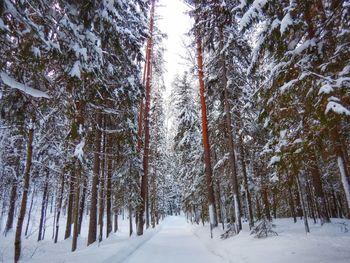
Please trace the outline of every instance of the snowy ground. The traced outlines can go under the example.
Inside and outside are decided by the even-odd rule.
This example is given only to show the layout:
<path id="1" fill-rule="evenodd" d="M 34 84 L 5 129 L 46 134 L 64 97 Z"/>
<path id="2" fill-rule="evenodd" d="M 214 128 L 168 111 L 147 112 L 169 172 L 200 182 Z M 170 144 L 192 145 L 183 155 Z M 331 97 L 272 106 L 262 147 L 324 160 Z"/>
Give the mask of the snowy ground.
<path id="1" fill-rule="evenodd" d="M 278 236 L 264 239 L 257 239 L 250 235 L 246 224 L 244 230 L 237 236 L 224 240 L 219 239 L 222 232 L 219 227 L 214 230 L 214 238 L 210 240 L 209 226 L 187 224 L 185 217 L 168 217 L 155 229 L 147 230 L 144 236 L 140 237 L 134 236 L 128 238 L 128 220 L 120 222 L 120 230 L 108 239 L 86 248 L 87 221 L 83 226 L 82 235 L 79 239 L 78 249 L 75 253 L 70 252 L 71 240 L 62 240 L 64 228 L 64 218 L 62 222 L 60 240 L 56 245 L 51 240 L 52 229 L 48 220 L 46 237 L 45 241 L 37 243 L 35 227 L 31 229 L 32 235 L 27 239 L 23 240 L 23 262 L 38 263 L 44 262 L 57 263 L 69 262 L 118 263 L 151 263 L 166 262 L 197 263 L 241 262 L 278 263 L 300 262 L 304 263 L 341 262 L 350 262 L 350 232 L 345 232 L 344 223 L 350 231 L 350 220 L 333 219 L 331 224 L 327 224 L 323 226 L 310 224 L 312 233 L 305 235 L 302 220 L 294 224 L 291 219 L 278 219 L 275 223 Z M 0 234 L 0 262 L 13 262 L 13 232 L 5 238 Z"/>
<path id="2" fill-rule="evenodd" d="M 263 239 L 258 239 L 251 236 L 247 224 L 244 224 L 244 230 L 238 235 L 225 240 L 220 240 L 219 237 L 222 232 L 217 228 L 214 232 L 214 240 L 210 239 L 209 233 L 209 227 L 193 226 L 192 230 L 194 234 L 200 241 L 205 243 L 208 250 L 226 260 L 222 262 L 247 263 L 253 263 L 257 262 L 262 263 L 293 263 L 297 262 L 304 263 L 321 263 L 350 262 L 350 220 L 332 219 L 332 223 L 321 226 L 317 224 L 310 223 L 310 233 L 306 234 L 304 230 L 303 220 L 299 220 L 297 223 L 293 223 L 292 219 L 278 219 L 273 222 L 276 226 L 273 230 L 278 233 L 278 236 L 270 237 Z M 347 225 L 347 229 L 343 228 Z"/>

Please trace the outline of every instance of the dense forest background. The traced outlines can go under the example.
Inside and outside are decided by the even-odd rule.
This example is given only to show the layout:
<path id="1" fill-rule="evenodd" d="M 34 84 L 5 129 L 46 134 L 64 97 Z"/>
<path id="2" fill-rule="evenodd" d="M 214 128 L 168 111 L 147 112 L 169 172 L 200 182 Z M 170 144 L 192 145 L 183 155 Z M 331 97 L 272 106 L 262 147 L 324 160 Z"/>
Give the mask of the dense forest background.
<path id="1" fill-rule="evenodd" d="M 89 221 L 87 245 L 100 241 L 118 230 L 118 214 L 128 213 L 130 221 L 130 236 L 134 231 L 132 221 L 136 219 L 136 235 L 142 235 L 145 228 L 154 227 L 166 215 L 184 212 L 192 222 L 209 221 L 213 229 L 220 224 L 230 234 L 238 234 L 247 220 L 251 229 L 264 222 L 264 228 L 275 218 L 292 217 L 295 223 L 298 217 L 303 218 L 307 233 L 309 220 L 323 225 L 335 218 L 350 217 L 350 0 L 271 1 L 265 0 L 246 1 L 202 0 L 187 1 L 193 21 L 186 58 L 190 66 L 187 71 L 175 77 L 170 98 L 165 98 L 163 45 L 162 40 L 166 35 L 157 28 L 157 3 L 153 0 L 86 1 L 46 0 L 23 1 L 5 0 L 0 2 L 0 207 L 0 227 L 4 235 L 15 230 L 15 263 L 21 258 L 21 238 L 28 235 L 32 210 L 39 206 L 40 213 L 37 240 L 52 238 L 54 242 L 72 237 L 72 251 L 76 250 L 82 222 Z M 45 233 L 48 214 L 55 217 L 51 235 Z M 65 228 L 65 236 L 59 236 L 59 228 Z"/>

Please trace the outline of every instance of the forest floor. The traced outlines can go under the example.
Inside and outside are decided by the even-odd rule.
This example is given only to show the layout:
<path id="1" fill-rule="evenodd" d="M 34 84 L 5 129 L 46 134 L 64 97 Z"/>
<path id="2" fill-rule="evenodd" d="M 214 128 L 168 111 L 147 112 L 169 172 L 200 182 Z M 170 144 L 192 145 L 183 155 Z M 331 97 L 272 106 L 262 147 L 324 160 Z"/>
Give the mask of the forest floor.
<path id="1" fill-rule="evenodd" d="M 274 221 L 275 226 L 274 230 L 279 235 L 262 239 L 255 238 L 251 235 L 247 224 L 244 224 L 244 229 L 240 234 L 225 240 L 219 238 L 224 231 L 219 227 L 213 230 L 213 239 L 210 238 L 209 225 L 190 225 L 183 216 L 172 216 L 166 218 L 161 224 L 154 229 L 146 230 L 144 236 L 139 237 L 135 235 L 128 237 L 128 220 L 120 220 L 120 226 L 118 232 L 99 243 L 86 247 L 87 219 L 83 225 L 82 234 L 79 239 L 78 250 L 70 253 L 71 239 L 62 241 L 64 229 L 64 217 L 61 224 L 60 241 L 54 245 L 51 239 L 52 231 L 49 217 L 47 222 L 46 237 L 44 241 L 36 242 L 36 223 L 35 218 L 29 232 L 32 234 L 27 239 L 23 239 L 23 247 L 22 262 L 39 263 L 76 263 L 80 262 L 89 263 L 164 263 L 180 262 L 185 263 L 239 263 L 243 262 L 248 263 L 282 263 L 296 262 L 307 263 L 350 262 L 350 220 L 340 219 L 332 219 L 332 223 L 321 226 L 317 224 L 310 223 L 311 233 L 306 235 L 304 229 L 302 219 L 295 223 L 290 219 L 278 219 Z M 13 244 L 14 232 L 6 236 L 0 235 L 0 262 L 13 262 Z"/>

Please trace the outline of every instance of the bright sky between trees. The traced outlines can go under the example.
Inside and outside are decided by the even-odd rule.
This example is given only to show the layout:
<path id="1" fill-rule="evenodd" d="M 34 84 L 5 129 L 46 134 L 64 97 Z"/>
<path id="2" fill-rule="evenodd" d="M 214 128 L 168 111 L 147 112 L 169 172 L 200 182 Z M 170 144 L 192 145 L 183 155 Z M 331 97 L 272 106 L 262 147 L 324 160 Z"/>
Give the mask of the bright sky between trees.
<path id="1" fill-rule="evenodd" d="M 181 74 L 185 69 L 183 58 L 182 57 L 186 54 L 186 50 L 183 44 L 184 40 L 186 41 L 187 36 L 185 35 L 191 27 L 191 20 L 188 14 L 185 12 L 190 9 L 184 4 L 183 0 L 160 0 L 156 11 L 157 15 L 161 17 L 158 22 L 159 27 L 162 32 L 167 34 L 168 38 L 164 40 L 164 46 L 166 49 L 164 56 L 166 62 L 165 66 L 166 70 L 165 76 L 164 76 L 166 88 L 166 96 L 170 93 L 171 88 L 171 84 L 174 78 L 177 73 Z"/>

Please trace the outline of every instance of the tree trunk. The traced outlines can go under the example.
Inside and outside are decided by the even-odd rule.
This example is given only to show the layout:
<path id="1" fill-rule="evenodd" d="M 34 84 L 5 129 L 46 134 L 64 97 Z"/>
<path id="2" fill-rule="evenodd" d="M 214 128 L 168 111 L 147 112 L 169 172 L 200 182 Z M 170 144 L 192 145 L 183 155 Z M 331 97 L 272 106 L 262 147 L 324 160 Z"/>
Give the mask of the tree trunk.
<path id="1" fill-rule="evenodd" d="M 34 129 L 34 120 L 32 120 L 32 123 L 30 129 L 29 127 L 28 139 L 27 156 L 24 175 L 23 177 L 24 179 L 23 191 L 21 203 L 20 211 L 17 223 L 15 238 L 14 247 L 14 262 L 16 263 L 19 261 L 21 253 L 21 238 L 23 223 L 26 211 L 28 192 L 30 181 L 30 172 L 32 164 L 33 143 Z"/>
<path id="2" fill-rule="evenodd" d="M 82 176 L 83 184 L 82 195 L 79 208 L 79 214 L 78 231 L 79 236 L 81 232 L 81 228 L 84 215 L 85 203 L 86 199 L 87 183 L 88 179 L 86 175 L 84 173 L 80 176 Z"/>
<path id="3" fill-rule="evenodd" d="M 62 206 L 63 200 L 64 187 L 65 181 L 65 169 L 63 169 L 61 176 L 61 182 L 60 193 L 58 197 L 57 211 L 56 220 L 56 230 L 54 239 L 54 243 L 57 243 L 58 239 L 59 227 L 59 223 Z"/>
<path id="4" fill-rule="evenodd" d="M 306 233 L 308 233 L 310 232 L 309 228 L 308 219 L 308 215 L 307 213 L 305 204 L 303 196 L 304 196 L 303 189 L 303 185 L 301 180 L 300 180 L 298 175 L 296 175 L 296 180 L 299 192 L 299 197 L 301 202 L 302 212 L 303 210 L 303 215 L 304 225 Z"/>
<path id="5" fill-rule="evenodd" d="M 43 236 L 42 233 L 43 231 L 44 217 L 46 205 L 47 196 L 48 192 L 48 182 L 49 172 L 50 171 L 46 170 L 46 174 L 45 183 L 43 191 L 43 194 L 41 206 L 41 214 L 39 224 L 38 238 L 37 241 L 39 241 L 43 240 Z"/>
<path id="6" fill-rule="evenodd" d="M 324 193 L 322 185 L 321 176 L 317 163 L 317 162 L 314 150 L 312 148 L 312 151 L 309 157 L 310 159 L 310 163 L 308 164 L 309 170 L 311 174 L 316 200 L 317 201 L 318 213 L 321 221 L 321 225 L 322 225 L 331 221 L 329 217 L 326 209 L 326 205 Z"/>
<path id="7" fill-rule="evenodd" d="M 67 212 L 66 227 L 64 240 L 70 237 L 71 235 L 72 215 L 73 205 L 74 194 L 74 190 L 75 172 L 73 168 L 73 164 L 70 164 L 69 167 L 71 171 L 70 172 L 69 192 L 68 201 Z"/>
<path id="8" fill-rule="evenodd" d="M 288 182 L 288 188 L 287 186 L 288 196 L 290 211 L 290 213 L 293 218 L 295 224 L 297 221 L 297 216 L 296 214 L 294 200 L 291 188 L 292 188 L 293 184 L 293 182 L 292 177 Z"/>
<path id="9" fill-rule="evenodd" d="M 250 230 L 254 225 L 254 218 L 252 209 L 251 196 L 249 189 L 249 185 L 247 171 L 245 160 L 245 151 L 244 151 L 242 135 L 239 135 L 239 145 L 241 157 L 242 170 L 243 174 L 244 184 L 245 193 L 247 209 L 248 211 L 249 224 Z"/>
<path id="10" fill-rule="evenodd" d="M 148 176 L 149 154 L 149 146 L 150 136 L 149 125 L 150 111 L 151 89 L 152 67 L 152 54 L 153 36 L 154 18 L 155 0 L 152 0 L 151 5 L 151 9 L 150 26 L 149 31 L 150 33 L 149 46 L 147 51 L 148 55 L 148 59 L 146 62 L 147 69 L 146 90 L 145 106 L 144 117 L 144 124 L 145 140 L 144 144 L 143 167 L 143 175 L 141 181 L 141 202 L 140 206 L 138 210 L 138 214 L 137 235 L 143 235 L 144 222 L 144 218 L 145 208 L 148 191 Z"/>
<path id="11" fill-rule="evenodd" d="M 266 185 L 263 185 L 262 188 L 262 198 L 264 205 L 264 215 L 266 219 L 270 221 L 272 220 L 270 210 L 270 206 L 268 198 L 268 190 Z"/>
<path id="12" fill-rule="evenodd" d="M 348 213 L 348 217 L 350 217 L 350 213 L 349 215 L 350 209 L 350 175 L 345 160 L 345 155 L 343 151 L 340 139 L 340 135 L 338 131 L 338 127 L 334 127 L 331 131 L 331 135 L 333 142 L 334 146 L 334 150 L 337 160 L 338 167 L 340 172 L 342 185 L 343 187 L 346 198 L 347 204 Z"/>
<path id="13" fill-rule="evenodd" d="M 210 223 L 212 228 L 217 226 L 217 217 L 215 205 L 215 200 L 213 186 L 212 172 L 210 152 L 210 148 L 208 131 L 207 120 L 206 103 L 205 94 L 204 79 L 203 64 L 202 43 L 201 38 L 199 30 L 196 35 L 197 54 L 198 74 L 199 83 L 200 91 L 201 115 L 202 123 L 202 135 L 204 151 L 205 169 L 206 182 L 207 188 L 208 200 Z"/>
<path id="14" fill-rule="evenodd" d="M 118 211 L 119 210 L 115 209 L 114 216 L 114 232 L 115 234 L 118 230 Z"/>
<path id="15" fill-rule="evenodd" d="M 232 186 L 234 202 L 235 220 L 235 226 L 237 233 L 242 229 L 241 216 L 241 210 L 240 197 L 238 183 L 237 172 L 235 151 L 233 134 L 232 123 L 232 119 L 230 109 L 229 96 L 227 86 L 227 80 L 226 59 L 224 53 L 225 52 L 221 52 L 221 61 L 223 73 L 222 74 L 224 94 L 224 105 L 225 117 L 226 129 L 227 141 L 229 153 L 229 161 L 230 173 L 231 173 L 230 177 Z M 220 50 L 223 50 L 223 29 L 221 26 L 220 31 Z"/>
<path id="16" fill-rule="evenodd" d="M 107 162 L 107 168 L 106 197 L 106 237 L 108 238 L 109 235 L 112 231 L 112 210 L 111 212 L 112 206 L 112 196 L 111 192 L 112 188 L 112 170 L 113 160 L 111 156 L 112 152 L 111 148 L 112 146 L 112 139 L 111 135 L 108 135 L 107 140 L 108 141 L 107 146 L 107 151 L 108 155 Z"/>
<path id="17" fill-rule="evenodd" d="M 102 119 L 101 112 L 97 112 L 96 118 L 95 139 L 95 151 L 94 156 L 93 175 L 91 189 L 90 213 L 90 217 L 88 235 L 88 240 L 87 245 L 93 244 L 96 240 L 97 232 L 97 200 L 98 186 L 98 182 L 100 171 L 100 165 L 101 143 L 101 129 Z"/>
<path id="18" fill-rule="evenodd" d="M 80 186 L 81 180 L 82 166 L 79 160 L 76 160 L 76 166 L 72 169 L 75 169 L 76 178 L 75 183 L 75 194 L 74 213 L 74 225 L 72 243 L 72 252 L 74 252 L 75 251 L 77 247 L 77 243 L 79 231 L 79 209 L 80 201 L 79 203 L 80 197 Z"/>
<path id="19" fill-rule="evenodd" d="M 6 236 L 7 232 L 13 228 L 14 215 L 16 202 L 17 196 L 17 186 L 18 182 L 16 177 L 12 180 L 12 184 L 10 196 L 10 202 L 8 210 L 8 215 L 4 232 L 5 236 Z"/>
<path id="20" fill-rule="evenodd" d="M 29 209 L 28 214 L 26 228 L 25 232 L 25 236 L 29 235 L 28 234 L 29 227 L 31 216 L 31 214 L 33 206 L 34 198 L 36 193 L 35 192 L 35 185 L 33 181 L 33 188 L 31 200 Z"/>
<path id="21" fill-rule="evenodd" d="M 129 207 L 129 236 L 131 236 L 133 232 L 132 217 L 132 208 L 130 204 Z"/>
<path id="22" fill-rule="evenodd" d="M 105 173 L 106 153 L 106 135 L 107 134 L 103 133 L 102 153 L 103 153 L 101 164 L 100 180 L 99 187 L 99 205 L 98 220 L 99 230 L 98 241 L 101 242 L 103 238 L 103 225 L 104 205 L 104 197 L 105 177 Z"/>

